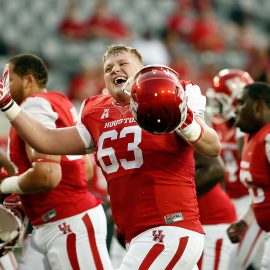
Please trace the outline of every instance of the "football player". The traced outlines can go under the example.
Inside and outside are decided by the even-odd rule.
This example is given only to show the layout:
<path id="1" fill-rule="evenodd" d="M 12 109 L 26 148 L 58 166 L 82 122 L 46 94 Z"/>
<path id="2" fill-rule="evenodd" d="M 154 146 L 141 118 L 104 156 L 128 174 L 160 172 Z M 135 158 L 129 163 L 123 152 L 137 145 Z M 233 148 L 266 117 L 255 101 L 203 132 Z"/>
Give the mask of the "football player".
<path id="1" fill-rule="evenodd" d="M 148 88 L 142 91 L 152 91 L 156 88 L 156 95 L 160 108 L 172 100 L 162 99 L 163 95 L 173 92 L 178 102 L 178 108 L 181 112 L 178 125 L 173 132 L 156 136 L 139 127 L 130 108 L 130 95 L 125 93 L 133 89 L 132 79 L 143 69 L 143 61 L 139 52 L 135 49 L 121 45 L 110 45 L 103 56 L 105 85 L 111 95 L 90 97 L 83 102 L 76 127 L 60 128 L 48 128 L 37 121 L 15 103 L 10 97 L 8 84 L 3 75 L 3 85 L 0 96 L 0 104 L 1 108 L 19 134 L 23 136 L 28 143 L 38 151 L 49 154 L 83 154 L 96 151 L 96 158 L 107 180 L 113 218 L 118 228 L 123 234 L 128 247 L 127 251 L 119 270 L 150 269 L 161 270 L 168 269 L 197 269 L 196 264 L 201 255 L 204 243 L 204 233 L 199 219 L 194 178 L 194 149 L 205 156 L 218 156 L 221 148 L 217 133 L 204 122 L 203 115 L 205 108 L 205 97 L 201 95 L 200 88 L 188 82 L 179 82 L 174 71 L 165 67 L 150 67 L 143 71 L 145 80 L 149 77 L 152 81 Z M 151 97 L 138 105 L 150 107 L 156 100 Z M 14 179 L 11 185 L 17 188 L 24 189 L 19 177 Z M 154 73 L 162 74 L 162 78 L 154 79 Z M 179 110 L 167 112 L 179 115 Z M 160 83 L 167 88 L 158 87 Z M 137 89 L 142 85 L 138 84 Z"/>
<path id="2" fill-rule="evenodd" d="M 238 96 L 237 101 L 235 124 L 242 131 L 246 133 L 242 152 L 242 156 L 240 166 L 240 178 L 243 184 L 247 187 L 252 198 L 252 202 L 251 206 L 242 218 L 228 228 L 228 234 L 232 242 L 236 243 L 240 241 L 251 223 L 255 219 L 262 230 L 266 232 L 265 247 L 260 269 L 270 269 L 270 225 L 269 221 L 270 211 L 270 183 L 269 179 L 270 171 L 270 85 L 262 82 L 256 82 L 247 85 L 241 90 Z"/>
<path id="3" fill-rule="evenodd" d="M 225 181 L 226 191 L 233 200 L 236 206 L 238 216 L 241 216 L 243 210 L 242 210 L 241 206 L 246 204 L 245 198 L 248 198 L 248 192 L 239 179 L 239 165 L 241 154 L 241 140 L 244 136 L 234 127 L 234 111 L 236 103 L 236 98 L 241 88 L 242 88 L 247 84 L 254 82 L 248 72 L 237 69 L 223 69 L 213 78 L 212 87 L 206 91 L 207 103 L 207 108 L 206 106 L 207 113 L 212 123 L 211 124 L 220 136 L 222 147 L 221 155 L 225 164 L 226 173 L 225 176 Z M 243 199 L 244 203 L 240 203 Z"/>
<path id="4" fill-rule="evenodd" d="M 0 192 L 19 194 L 25 214 L 29 217 L 34 229 L 22 248 L 22 256 L 19 260 L 19 269 L 102 269 L 112 269 L 106 244 L 106 217 L 100 201 L 89 192 L 87 186 L 87 179 L 92 176 L 92 168 L 86 156 L 54 155 L 45 155 L 37 152 L 26 143 L 22 139 L 12 126 L 9 133 L 9 140 L 8 149 L 9 157 L 16 169 L 16 176 L 5 178 L 0 185 Z M 75 125 L 76 111 L 68 99 L 62 94 L 56 91 L 46 91 L 46 85 L 48 78 L 48 71 L 42 59 L 33 54 L 21 54 L 10 59 L 8 63 L 9 71 L 6 70 L 5 84 L 10 84 L 10 92 L 13 99 L 34 118 L 48 128 L 63 128 Z M 31 131 L 35 133 L 34 126 Z M 19 180 L 19 184 L 14 184 Z"/>
<path id="5" fill-rule="evenodd" d="M 225 179 L 224 177 L 225 190 L 232 200 L 235 206 L 237 213 L 237 217 L 241 218 L 248 208 L 250 204 L 251 200 L 248 194 L 248 191 L 245 186 L 241 183 L 239 175 L 241 154 L 244 134 L 239 129 L 235 127 L 235 111 L 237 96 L 244 86 L 253 82 L 253 80 L 249 73 L 243 70 L 237 69 L 223 69 L 213 78 L 212 87 L 208 89 L 206 93 L 207 99 L 207 115 L 210 118 L 212 127 L 216 130 L 219 135 L 222 147 L 221 156 L 225 165 Z M 237 246 L 235 251 L 236 255 L 231 257 L 231 268 L 240 269 L 246 269 L 250 263 L 256 264 L 256 261 L 261 259 L 263 240 L 262 232 L 256 222 L 255 220 L 251 225 L 246 235 L 242 240 L 241 245 Z"/>

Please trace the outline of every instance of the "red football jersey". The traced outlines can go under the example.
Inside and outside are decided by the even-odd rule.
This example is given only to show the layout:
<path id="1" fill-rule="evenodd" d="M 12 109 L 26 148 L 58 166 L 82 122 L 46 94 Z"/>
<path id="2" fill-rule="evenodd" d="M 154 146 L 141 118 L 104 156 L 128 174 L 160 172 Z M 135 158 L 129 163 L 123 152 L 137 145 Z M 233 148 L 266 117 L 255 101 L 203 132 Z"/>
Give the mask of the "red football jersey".
<path id="1" fill-rule="evenodd" d="M 252 205 L 256 219 L 261 229 L 267 231 L 265 232 L 270 232 L 270 224 L 269 220 L 270 214 L 270 123 L 262 128 L 252 137 L 246 136 L 242 155 L 240 176 L 241 180 L 248 188 L 249 192 L 252 197 Z"/>
<path id="2" fill-rule="evenodd" d="M 245 186 L 241 182 L 239 177 L 240 165 L 240 158 L 238 157 L 238 153 L 237 149 L 238 149 L 237 143 L 236 128 L 230 126 L 229 122 L 225 122 L 218 124 L 212 123 L 213 128 L 215 129 L 219 136 L 222 148 L 221 156 L 225 164 L 225 182 L 226 192 L 228 193 L 229 197 L 233 199 L 237 199 L 242 197 L 248 195 L 248 191 Z"/>
<path id="3" fill-rule="evenodd" d="M 217 184 L 210 190 L 204 194 L 198 197 L 198 203 L 200 215 L 200 220 L 203 225 L 209 225 L 229 223 L 236 221 L 236 213 L 234 205 L 230 199 L 228 195 L 222 188 L 220 184 Z"/>
<path id="4" fill-rule="evenodd" d="M 115 102 L 111 96 L 98 96 L 87 99 L 83 104 L 80 121 L 77 126 L 79 132 L 87 148 L 96 147 L 96 156 L 97 162 L 101 167 L 108 184 L 108 190 L 111 200 L 112 212 L 115 222 L 120 230 L 125 232 L 127 242 L 140 233 L 152 227 L 169 224 L 173 226 L 179 226 L 202 233 L 203 231 L 199 221 L 194 178 L 194 167 L 193 148 L 175 133 L 163 135 L 153 135 L 141 129 L 136 123 L 128 106 L 123 107 Z"/>
<path id="5" fill-rule="evenodd" d="M 87 182 L 85 176 L 85 172 L 84 161 L 81 156 L 61 156 L 62 178 L 58 186 L 50 191 L 32 194 L 20 195 L 25 213 L 30 219 L 32 224 L 35 225 L 58 220 L 78 214 L 99 204 L 99 201 L 87 190 Z M 22 106 L 27 112 L 47 126 L 60 128 L 75 125 L 74 118 L 74 107 L 64 95 L 56 92 L 49 92 L 47 93 L 34 95 L 26 99 Z M 11 126 L 9 137 L 9 154 L 10 158 L 15 165 L 18 174 L 22 174 L 27 170 L 32 167 L 25 150 L 25 143 Z"/>

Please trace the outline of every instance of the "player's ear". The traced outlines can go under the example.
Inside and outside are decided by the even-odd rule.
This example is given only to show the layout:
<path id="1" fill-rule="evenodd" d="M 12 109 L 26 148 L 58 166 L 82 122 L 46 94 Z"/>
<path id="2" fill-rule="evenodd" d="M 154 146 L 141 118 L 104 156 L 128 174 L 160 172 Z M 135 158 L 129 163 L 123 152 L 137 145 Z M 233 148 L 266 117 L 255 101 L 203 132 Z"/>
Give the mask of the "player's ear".
<path id="1" fill-rule="evenodd" d="M 265 102 L 262 100 L 260 99 L 256 101 L 256 108 L 258 112 L 262 112 L 263 111 L 265 106 L 266 106 Z"/>
<path id="2" fill-rule="evenodd" d="M 27 75 L 23 77 L 24 83 L 24 87 L 27 88 L 31 88 L 35 82 L 35 80 L 33 76 L 31 75 Z"/>
<path id="3" fill-rule="evenodd" d="M 254 112 L 257 117 L 261 117 L 263 115 L 265 108 L 266 105 L 264 101 L 260 99 L 258 100 L 256 100 L 253 105 Z"/>

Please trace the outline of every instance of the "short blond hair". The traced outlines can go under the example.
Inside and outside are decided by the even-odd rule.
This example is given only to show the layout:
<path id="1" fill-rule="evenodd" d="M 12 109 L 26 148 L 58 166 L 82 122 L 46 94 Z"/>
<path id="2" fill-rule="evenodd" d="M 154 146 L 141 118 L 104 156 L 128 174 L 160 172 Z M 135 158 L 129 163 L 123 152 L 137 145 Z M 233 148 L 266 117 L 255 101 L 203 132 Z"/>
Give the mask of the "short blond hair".
<path id="1" fill-rule="evenodd" d="M 117 44 L 119 45 L 113 44 L 112 44 L 108 46 L 106 51 L 105 52 L 103 56 L 103 62 L 104 64 L 108 57 L 109 57 L 112 55 L 116 55 L 116 54 L 124 52 L 128 52 L 135 56 L 142 65 L 144 65 L 142 56 L 141 55 L 138 50 L 132 47 L 126 46 L 122 44 Z"/>

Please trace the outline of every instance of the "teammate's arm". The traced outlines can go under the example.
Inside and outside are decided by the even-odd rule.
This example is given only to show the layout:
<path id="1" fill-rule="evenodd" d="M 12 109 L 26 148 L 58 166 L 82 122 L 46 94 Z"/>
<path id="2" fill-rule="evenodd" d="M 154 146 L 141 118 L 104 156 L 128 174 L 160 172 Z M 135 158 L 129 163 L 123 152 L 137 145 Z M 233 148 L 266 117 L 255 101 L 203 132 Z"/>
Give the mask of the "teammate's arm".
<path id="1" fill-rule="evenodd" d="M 8 159 L 6 155 L 3 150 L 0 150 L 0 167 L 4 167 L 9 175 L 14 175 L 15 171 L 13 166 L 11 162 Z"/>
<path id="2" fill-rule="evenodd" d="M 84 144 L 78 132 L 76 127 L 58 128 L 48 128 L 39 122 L 22 109 L 17 116 L 10 122 L 23 139 L 36 150 L 41 153 L 61 155 L 72 154 L 84 154 L 86 153 Z"/>
<path id="3" fill-rule="evenodd" d="M 218 183 L 222 181 L 224 177 L 224 167 L 222 161 L 220 157 L 216 158 L 208 158 L 210 157 L 203 156 L 197 153 L 194 153 L 196 167 L 195 165 L 195 179 L 196 185 L 197 195 L 201 195 L 205 193 L 211 189 Z"/>
<path id="4" fill-rule="evenodd" d="M 203 133 L 201 138 L 196 142 L 192 144 L 196 151 L 197 152 L 203 155 L 205 155 L 211 157 L 216 157 L 220 154 L 221 146 L 220 141 L 217 134 L 215 130 L 209 127 L 200 116 L 195 116 L 195 121 L 196 121 L 200 124 L 203 129 Z"/>
<path id="5" fill-rule="evenodd" d="M 29 161 L 32 163 L 32 167 L 23 174 L 20 184 L 21 189 L 26 193 L 29 193 L 43 191 L 48 191 L 54 188 L 58 185 L 61 180 L 62 176 L 61 165 L 60 167 L 61 156 L 53 155 L 47 155 L 41 154 L 37 152 L 32 148 L 26 144 L 26 150 Z"/>
<path id="6" fill-rule="evenodd" d="M 48 154 L 54 154 L 58 155 L 65 154 L 86 154 L 85 147 L 83 142 L 78 132 L 76 127 L 70 127 L 58 129 L 54 128 L 48 128 L 43 125 L 37 120 L 22 109 L 12 98 L 10 93 L 10 89 L 9 82 L 10 84 L 8 64 L 6 65 L 3 73 L 2 79 L 0 79 L 0 108 L 21 137 L 38 152 Z"/>
<path id="7" fill-rule="evenodd" d="M 60 182 L 62 177 L 62 173 L 60 165 L 60 156 L 52 155 L 54 156 L 41 154 L 37 152 L 32 148 L 28 145 L 26 145 L 26 152 L 29 160 L 32 165 L 33 166 L 23 173 L 19 175 L 14 176 L 5 178 L 1 183 L 0 188 L 0 192 L 7 194 L 11 193 L 24 194 L 43 192 L 48 191 L 56 187 Z"/>

